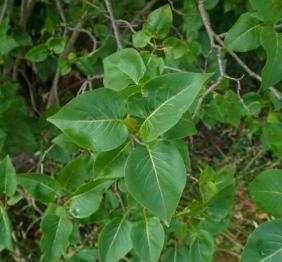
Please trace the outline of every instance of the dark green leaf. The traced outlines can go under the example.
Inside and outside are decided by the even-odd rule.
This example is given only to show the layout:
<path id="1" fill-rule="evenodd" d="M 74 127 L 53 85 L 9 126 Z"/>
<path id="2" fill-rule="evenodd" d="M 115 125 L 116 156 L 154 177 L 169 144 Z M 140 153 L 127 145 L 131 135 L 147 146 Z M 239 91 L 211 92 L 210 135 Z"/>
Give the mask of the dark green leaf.
<path id="1" fill-rule="evenodd" d="M 128 190 L 136 200 L 142 204 L 156 215 L 162 219 L 168 224 L 177 206 L 186 183 L 185 166 L 182 158 L 175 146 L 166 142 L 156 142 L 144 147 L 138 147 L 132 151 L 127 161 L 127 164 L 125 170 L 125 177 Z"/>
<path id="2" fill-rule="evenodd" d="M 270 22 L 275 23 L 281 16 L 282 8 L 282 4 L 281 0 L 250 0 L 252 7 L 256 10 L 259 17 L 263 20 L 267 22 L 269 21 Z"/>
<path id="3" fill-rule="evenodd" d="M 0 203 L 0 243 L 0 253 L 3 249 L 7 249 L 11 250 L 12 248 L 12 228 L 11 223 L 5 209 L 2 204 L 0 201 Z"/>
<path id="4" fill-rule="evenodd" d="M 210 74 L 186 73 L 173 73 L 154 78 L 145 85 L 143 89 L 143 96 L 146 101 L 146 108 L 151 109 L 145 120 L 142 124 L 139 131 L 141 136 L 144 141 L 149 142 L 155 139 L 175 125 L 180 120 L 182 116 L 189 108 L 195 99 L 204 83 L 210 76 Z"/>
<path id="5" fill-rule="evenodd" d="M 13 196 L 16 191 L 16 173 L 15 168 L 14 168 L 9 156 L 7 156 L 2 160 L 0 162 L 0 197 L 3 193 L 4 194 L 8 196 Z"/>
<path id="6" fill-rule="evenodd" d="M 131 228 L 131 224 L 122 218 L 122 220 L 118 219 L 115 219 L 105 226 L 100 235 L 99 242 L 99 251 L 101 262 L 115 262 L 119 260 L 127 254 L 132 248 L 132 244 L 130 236 Z"/>
<path id="7" fill-rule="evenodd" d="M 133 225 L 131 233 L 131 237 L 133 245 L 133 249 L 135 250 L 138 255 L 143 261 L 152 262 L 158 261 L 160 255 L 163 247 L 164 241 L 164 231 L 159 219 L 155 218 L 150 218 L 144 217 L 144 220 L 138 222 Z"/>
<path id="8" fill-rule="evenodd" d="M 250 236 L 242 254 L 240 262 L 278 262 L 281 260 L 282 252 L 282 222 L 281 218 L 276 220 L 267 222 L 260 225 Z"/>
<path id="9" fill-rule="evenodd" d="M 69 238 L 71 234 L 73 227 L 72 223 L 68 220 L 66 212 L 62 207 L 58 207 L 55 213 L 46 211 L 48 212 L 43 216 L 40 226 L 42 233 L 42 237 L 40 241 L 40 246 L 43 253 L 47 260 L 48 261 L 52 262 L 58 261 L 57 259 L 65 253 L 65 251 L 69 244 Z"/>
<path id="10" fill-rule="evenodd" d="M 121 145 L 128 138 L 128 131 L 125 125 L 123 124 L 122 119 L 125 114 L 125 103 L 122 97 L 117 93 L 111 90 L 103 88 L 100 88 L 93 91 L 86 92 L 72 100 L 67 104 L 58 112 L 48 120 L 59 128 L 73 141 L 80 146 L 100 151 L 109 151 Z"/>
<path id="11" fill-rule="evenodd" d="M 140 79 L 142 78 L 144 74 L 146 69 L 143 61 L 139 53 L 135 49 L 129 48 L 118 51 L 104 59 L 103 63 L 104 67 L 104 86 L 113 90 L 120 91 L 125 88 L 132 84 L 138 84 Z"/>
<path id="12" fill-rule="evenodd" d="M 266 51 L 267 56 L 267 60 L 265 65 L 262 71 L 262 81 L 261 86 L 264 90 L 265 89 L 277 83 L 281 80 L 282 80 L 282 66 L 281 62 L 282 58 L 282 34 L 277 33 L 272 27 L 266 27 L 262 30 L 261 39 L 263 47 Z"/>
<path id="13" fill-rule="evenodd" d="M 224 44 L 227 50 L 231 51 L 242 52 L 246 52 L 255 49 L 260 46 L 260 35 L 262 27 L 261 28 L 261 23 L 257 17 L 252 13 L 245 13 L 240 16 L 238 20 L 226 34 Z"/>
<path id="14" fill-rule="evenodd" d="M 103 181 L 99 183 L 100 182 L 93 181 L 80 187 L 75 193 L 74 195 L 70 200 L 70 212 L 74 218 L 84 218 L 88 217 L 94 213 L 99 207 L 102 199 L 102 195 L 107 188 L 114 182 L 112 181 Z"/>
<path id="15" fill-rule="evenodd" d="M 50 176 L 36 173 L 28 173 L 26 174 L 18 174 L 17 176 L 17 180 L 20 185 L 37 200 L 38 200 L 44 203 L 54 202 L 57 196 L 63 194 L 62 190 L 58 182 Z"/>
<path id="16" fill-rule="evenodd" d="M 88 178 L 94 177 L 94 159 L 92 155 L 81 155 L 67 164 L 63 169 L 59 171 L 57 175 L 57 179 L 64 188 L 70 191 L 74 191 Z"/>
<path id="17" fill-rule="evenodd" d="M 282 217 L 281 200 L 282 202 L 282 170 L 276 169 L 278 170 L 272 169 L 274 170 L 267 170 L 260 173 L 251 183 L 249 187 L 249 190 L 252 198 L 255 202 L 258 208 L 271 215 L 277 217 Z"/>
<path id="18" fill-rule="evenodd" d="M 189 260 L 187 261 L 196 262 L 207 262 L 212 261 L 214 249 L 214 244 L 212 235 L 206 231 L 202 230 L 200 230 L 200 231 L 194 234 L 192 238 L 192 243 L 190 244 L 189 251 Z"/>
<path id="19" fill-rule="evenodd" d="M 44 44 L 40 44 L 32 48 L 26 53 L 25 57 L 26 59 L 37 63 L 42 62 L 47 59 L 47 58 L 49 55 L 49 53 L 46 45 Z"/>

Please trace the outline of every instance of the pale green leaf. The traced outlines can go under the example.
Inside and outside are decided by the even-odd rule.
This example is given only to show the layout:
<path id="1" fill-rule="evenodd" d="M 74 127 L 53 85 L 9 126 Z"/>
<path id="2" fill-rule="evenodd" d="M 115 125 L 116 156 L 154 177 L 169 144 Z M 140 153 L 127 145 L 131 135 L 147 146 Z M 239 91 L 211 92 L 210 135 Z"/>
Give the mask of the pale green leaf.
<path id="1" fill-rule="evenodd" d="M 164 51 L 167 57 L 173 59 L 178 59 L 184 56 L 189 50 L 187 45 L 184 41 L 179 39 L 175 37 L 168 37 L 163 41 Z"/>
<path id="2" fill-rule="evenodd" d="M 149 14 L 145 23 L 143 27 L 143 30 L 148 34 L 155 38 L 160 39 L 166 37 L 169 32 L 172 25 L 173 16 L 172 13 L 170 6 L 167 4 L 155 10 Z"/>
<path id="3" fill-rule="evenodd" d="M 151 38 L 147 33 L 146 35 L 146 32 L 142 30 L 139 31 L 133 34 L 132 39 L 133 46 L 138 48 L 142 48 L 146 46 L 149 42 Z"/>

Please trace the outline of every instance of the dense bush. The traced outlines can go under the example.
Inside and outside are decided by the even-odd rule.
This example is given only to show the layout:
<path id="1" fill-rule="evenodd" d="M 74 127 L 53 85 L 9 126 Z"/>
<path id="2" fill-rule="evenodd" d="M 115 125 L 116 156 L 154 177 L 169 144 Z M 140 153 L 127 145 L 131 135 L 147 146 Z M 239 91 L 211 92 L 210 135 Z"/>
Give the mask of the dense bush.
<path id="1" fill-rule="evenodd" d="M 282 173 L 282 96 L 281 91 L 282 69 L 282 0 L 198 0 L 152 1 L 32 0 L 12 1 L 2 0 L 0 15 L 0 210 L 0 261 L 58 261 L 79 262 L 149 261 L 178 262 L 239 261 L 246 262 L 269 261 L 282 261 Z"/>

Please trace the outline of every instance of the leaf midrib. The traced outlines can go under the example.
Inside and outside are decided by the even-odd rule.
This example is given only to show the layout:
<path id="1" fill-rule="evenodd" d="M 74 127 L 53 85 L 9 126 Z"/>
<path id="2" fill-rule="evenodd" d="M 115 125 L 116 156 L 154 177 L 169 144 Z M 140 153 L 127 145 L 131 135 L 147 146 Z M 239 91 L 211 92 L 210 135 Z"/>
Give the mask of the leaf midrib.
<path id="1" fill-rule="evenodd" d="M 163 193 L 161 189 L 160 183 L 158 175 L 158 173 L 155 163 L 153 159 L 153 156 L 151 151 L 149 147 L 150 146 L 146 146 L 146 148 L 148 152 L 153 169 L 157 183 L 161 198 L 163 206 L 165 210 L 165 214 L 167 214 L 167 209 L 164 198 Z"/>
<path id="2" fill-rule="evenodd" d="M 166 102 L 161 103 L 149 116 L 145 119 L 140 128 L 141 131 L 146 123 L 147 122 L 160 110 L 167 104 L 174 99 L 179 96 L 186 91 L 187 87 L 188 89 L 190 85 L 188 85 L 188 86 L 180 91 L 180 92 L 166 100 L 164 101 Z"/>

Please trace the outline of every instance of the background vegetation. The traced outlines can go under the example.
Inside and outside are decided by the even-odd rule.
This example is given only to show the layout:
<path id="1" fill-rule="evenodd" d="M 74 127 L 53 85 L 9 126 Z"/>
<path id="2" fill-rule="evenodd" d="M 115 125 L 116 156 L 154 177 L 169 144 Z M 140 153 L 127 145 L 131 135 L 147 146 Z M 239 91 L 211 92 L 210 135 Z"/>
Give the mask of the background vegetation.
<path id="1" fill-rule="evenodd" d="M 194 261 L 239 261 L 241 255 L 241 261 L 280 261 L 282 228 L 281 216 L 282 174 L 281 168 L 282 148 L 281 86 L 282 74 L 282 1 L 244 0 L 136 0 L 104 1 L 80 0 L 0 0 L 0 257 L 1 261 Z M 166 168 L 180 184 L 177 189 L 180 193 L 168 198 L 169 210 L 165 215 L 159 206 L 154 207 L 143 196 L 152 192 L 142 192 L 136 181 L 124 177 L 124 167 L 130 173 L 138 172 L 137 167 L 142 158 L 132 153 L 126 165 L 126 160 L 133 147 L 141 148 L 151 141 L 155 143 L 153 147 L 173 154 L 161 160 L 171 164 Z M 76 133 L 89 131 L 87 126 L 64 126 L 62 119 L 89 119 L 88 115 L 78 114 L 88 107 L 113 111 L 117 115 L 123 102 L 121 96 L 127 101 L 127 117 L 122 121 L 130 134 L 129 140 L 118 140 L 124 133 L 102 131 L 95 142 L 95 148 Z M 173 111 L 164 111 L 164 117 L 152 128 L 142 125 L 143 118 L 165 96 L 162 91 L 150 92 L 150 86 L 168 86 L 176 89 L 188 82 L 196 83 L 195 96 L 190 92 L 184 101 L 175 101 Z M 134 96 L 139 90 L 147 104 Z M 185 164 L 186 178 L 181 178 L 181 167 Z M 159 163 L 160 174 L 169 177 Z M 141 241 L 148 236 L 145 232 L 152 234 L 147 243 Z M 140 91 L 144 86 L 149 98 Z M 164 142 L 171 139 L 172 149 Z M 198 72 L 194 76 L 184 72 Z"/>

